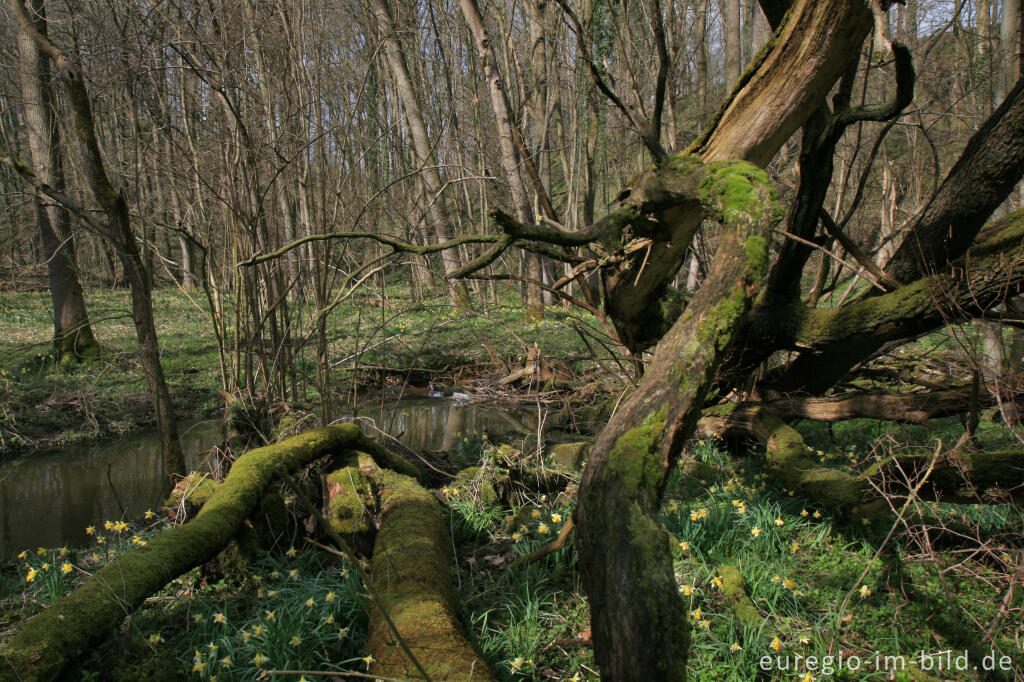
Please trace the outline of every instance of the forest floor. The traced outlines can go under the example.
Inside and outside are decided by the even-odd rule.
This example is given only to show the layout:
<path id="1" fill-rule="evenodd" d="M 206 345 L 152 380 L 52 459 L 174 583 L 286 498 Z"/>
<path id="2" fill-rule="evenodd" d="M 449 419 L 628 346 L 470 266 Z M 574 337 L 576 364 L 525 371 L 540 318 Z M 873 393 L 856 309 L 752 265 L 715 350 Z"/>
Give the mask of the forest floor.
<path id="1" fill-rule="evenodd" d="M 853 524 L 770 482 L 756 455 L 737 458 L 713 439 L 691 442 L 686 456 L 735 472 L 719 481 L 694 481 L 673 475 L 660 516 L 670 533 L 679 591 L 691 615 L 690 679 L 703 681 L 790 680 L 1015 680 L 1024 668 L 1021 594 L 1006 591 L 1007 583 L 1020 585 L 1021 547 L 1000 545 L 1008 533 L 1019 540 L 1024 518 L 1018 507 L 923 504 L 900 517 Z M 170 584 L 135 613 L 112 639 L 82 664 L 81 679 L 254 680 L 266 671 L 293 671 L 270 679 L 297 679 L 298 671 L 371 671 L 366 643 L 366 606 L 358 579 L 345 561 L 296 541 L 295 547 L 264 555 L 237 581 L 198 568 Z M 571 516 L 575 493 L 521 495 L 511 505 L 486 501 L 472 478 L 434 491 L 443 502 L 456 557 L 453 573 L 466 632 L 502 681 L 598 679 L 591 649 L 588 608 L 580 583 L 573 544 L 523 567 L 510 564 L 548 543 Z M 168 527 L 161 515 L 95 529 L 92 548 L 30 548 L 0 571 L 0 639 L 105 563 Z M 879 443 L 928 446 L 917 430 L 874 423 L 832 432 L 807 430 L 823 466 L 856 469 L 880 454 Z M 478 434 L 466 434 L 452 455 L 487 467 L 513 456 L 536 462 L 538 452 L 490 442 Z M 743 619 L 722 581 L 734 567 L 754 612 Z M 943 524 L 972 529 L 974 539 L 940 537 Z M 925 512 L 933 536 L 912 518 Z M 942 423 L 939 432 L 945 436 L 956 424 Z M 983 676 L 977 671 L 990 663 L 996 667 Z"/>
<path id="2" fill-rule="evenodd" d="M 412 391 L 432 383 L 452 386 L 474 378 L 502 376 L 494 358 L 512 365 L 523 362 L 533 344 L 538 344 L 544 360 L 580 376 L 595 368 L 588 342 L 598 355 L 610 356 L 602 345 L 600 328 L 590 314 L 551 306 L 542 322 L 527 323 L 523 308 L 509 301 L 472 312 L 457 310 L 442 296 L 416 303 L 396 288 L 380 296 L 353 298 L 336 308 L 329 318 L 330 355 L 334 360 L 335 399 L 343 409 L 352 406 L 352 396 L 395 387 Z M 87 296 L 93 328 L 104 352 L 99 362 L 54 366 L 50 345 L 53 318 L 47 291 L 0 292 L 0 458 L 119 436 L 155 423 L 138 355 L 127 290 L 89 290 Z M 217 342 L 202 293 L 163 288 L 154 292 L 154 312 L 162 351 L 161 360 L 179 416 L 209 416 L 223 412 Z M 302 401 L 316 402 L 315 341 L 308 339 L 296 362 Z M 302 330 L 312 310 L 293 307 L 294 329 Z"/>
<path id="3" fill-rule="evenodd" d="M 696 480 L 672 476 L 660 517 L 671 535 L 678 589 L 691 615 L 690 679 L 703 681 L 790 680 L 1024 680 L 1024 550 L 1024 512 L 1017 506 L 985 504 L 959 505 L 916 502 L 868 523 L 852 523 L 773 483 L 756 453 L 707 439 L 691 441 L 684 455 L 727 472 L 720 480 Z M 373 671 L 367 646 L 364 590 L 346 561 L 305 545 L 297 533 L 290 548 L 263 555 L 237 580 L 196 568 L 148 600 L 103 647 L 86 659 L 73 679 L 253 681 L 271 670 L 290 672 L 266 679 L 311 680 L 326 670 Z M 512 562 L 548 544 L 572 515 L 577 472 L 564 492 L 544 494 L 523 491 L 510 501 L 493 501 L 470 479 L 438 487 L 456 556 L 452 576 L 460 599 L 461 619 L 473 643 L 501 681 L 597 679 L 590 639 L 588 606 L 581 587 L 573 542 L 537 561 L 513 568 Z M 90 295 L 96 331 L 106 350 L 101 363 L 56 370 L 46 358 L 49 323 L 44 293 L 0 294 L 3 437 L 18 449 L 112 435 L 146 423 L 144 384 L 136 362 L 126 294 L 118 291 Z M 486 313 L 460 314 L 442 301 L 418 305 L 397 297 L 386 308 L 355 301 L 332 317 L 332 353 L 341 358 L 361 351 L 360 365 L 405 368 L 399 383 L 420 384 L 430 377 L 449 383 L 501 372 L 483 343 L 507 363 L 522 362 L 533 343 L 581 376 L 594 369 L 575 326 L 595 323 L 555 308 L 542 324 L 528 324 L 516 306 L 495 306 Z M 0 568 L 0 640 L 106 563 L 168 528 L 161 514 L 113 520 L 91 532 L 91 547 L 30 548 Z M 182 411 L 220 412 L 217 352 L 203 309 L 175 290 L 156 293 L 164 363 Z M 798 424 L 823 466 L 859 472 L 890 452 L 953 443 L 963 428 L 956 419 L 935 420 L 934 429 L 861 419 L 833 427 Z M 466 432 L 448 456 L 459 465 L 493 470 L 512 463 L 551 463 L 546 445 L 522 436 L 504 443 Z M 978 441 L 985 447 L 1004 447 L 1013 437 L 1001 424 L 982 422 Z M 342 375 L 364 387 L 387 384 L 375 369 Z M 750 610 L 742 613 L 729 582 L 736 576 Z"/>

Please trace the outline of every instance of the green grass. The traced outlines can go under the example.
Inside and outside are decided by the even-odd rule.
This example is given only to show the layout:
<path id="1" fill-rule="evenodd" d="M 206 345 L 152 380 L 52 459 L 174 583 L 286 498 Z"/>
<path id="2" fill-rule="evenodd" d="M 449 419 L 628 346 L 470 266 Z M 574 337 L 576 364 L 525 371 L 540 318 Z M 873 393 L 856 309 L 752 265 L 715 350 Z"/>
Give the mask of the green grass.
<path id="1" fill-rule="evenodd" d="M 1020 582 L 1021 550 L 997 550 L 993 556 L 939 545 L 925 553 L 888 519 L 852 525 L 771 484 L 755 458 L 734 460 L 716 441 L 691 442 L 691 455 L 709 464 L 735 466 L 735 475 L 726 481 L 688 487 L 677 472 L 671 478 L 660 519 L 674 537 L 674 566 L 683 606 L 691 613 L 692 641 L 689 669 L 692 680 L 809 679 L 884 680 L 887 670 L 840 670 L 837 657 L 856 658 L 863 665 L 879 656 L 903 656 L 918 662 L 918 652 L 965 651 L 973 665 L 991 651 L 1008 658 L 1013 670 L 989 679 L 1012 680 L 1024 670 L 1019 613 L 1024 607 L 1020 590 L 1006 595 L 1011 579 Z M 317 550 L 263 555 L 240 583 L 196 570 L 168 585 L 125 623 L 120 634 L 83 665 L 83 679 L 115 669 L 125 679 L 140 679 L 152 664 L 172 671 L 176 679 L 252 680 L 263 670 L 364 670 L 366 614 L 360 585 L 344 562 Z M 570 496 L 526 494 L 514 508 L 482 503 L 472 480 L 441 490 L 457 556 L 452 575 L 460 596 L 461 617 L 470 637 L 500 680 L 596 679 L 592 651 L 579 637 L 588 629 L 589 613 L 581 588 L 573 543 L 534 563 L 512 568 L 510 563 L 551 541 L 573 510 Z M 93 530 L 94 546 L 88 549 L 30 548 L 0 573 L 3 625 L 13 626 L 53 601 L 106 561 L 163 529 L 164 521 L 142 518 L 130 523 L 113 522 Z M 1024 528 L 1024 514 L 1015 507 L 926 504 L 921 507 L 936 518 L 968 525 L 982 541 L 1000 530 Z M 716 581 L 721 564 L 736 566 L 760 618 L 755 624 L 741 624 Z M 479 456 L 477 464 L 491 468 L 508 463 L 487 444 L 465 448 Z M 822 453 L 822 460 L 852 467 L 848 450 Z M 942 679 L 971 680 L 974 673 L 946 670 Z M 788 662 L 789 670 L 776 669 L 777 661 Z M 773 669 L 760 670 L 766 655 Z M 867 442 L 847 445 L 867 451 Z"/>
<path id="2" fill-rule="evenodd" d="M 0 293 L 0 456 L 120 435 L 153 422 L 145 381 L 140 367 L 128 291 L 96 290 L 86 294 L 95 333 L 104 351 L 98 363 L 54 367 L 50 346 L 52 322 L 47 292 Z M 483 343 L 508 362 L 521 361 L 536 342 L 546 357 L 562 361 L 581 374 L 595 367 L 573 325 L 597 331 L 598 325 L 590 315 L 549 306 L 545 320 L 529 324 L 513 293 L 505 296 L 506 303 L 475 312 L 458 311 L 442 296 L 415 304 L 395 286 L 385 291 L 388 307 L 368 305 L 369 297 L 351 300 L 335 309 L 329 318 L 330 357 L 335 368 L 332 378 L 335 395 L 342 406 L 353 387 L 376 390 L 388 385 L 440 383 L 456 384 L 476 374 L 496 371 Z M 163 366 L 178 411 L 185 414 L 208 415 L 223 409 L 216 391 L 221 385 L 217 345 L 203 297 L 171 289 L 154 291 L 154 308 Z M 314 343 L 299 350 L 296 362 L 301 400 L 316 401 Z M 293 327 L 301 333 L 308 326 L 312 310 L 308 305 L 293 305 Z"/>

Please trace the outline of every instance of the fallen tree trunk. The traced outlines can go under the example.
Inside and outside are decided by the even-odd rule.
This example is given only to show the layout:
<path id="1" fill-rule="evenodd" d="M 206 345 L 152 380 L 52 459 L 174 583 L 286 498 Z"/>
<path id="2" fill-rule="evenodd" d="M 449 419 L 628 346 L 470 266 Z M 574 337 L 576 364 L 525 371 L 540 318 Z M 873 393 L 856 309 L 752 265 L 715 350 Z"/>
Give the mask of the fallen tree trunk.
<path id="1" fill-rule="evenodd" d="M 488 682 L 494 679 L 484 661 L 463 636 L 457 617 L 457 602 L 450 575 L 451 566 L 450 539 L 439 505 L 431 494 L 408 477 L 382 470 L 371 475 L 378 487 L 380 507 L 384 510 L 373 553 L 372 574 L 373 591 L 408 647 L 432 680 Z M 375 661 L 373 673 L 384 677 L 406 679 L 420 679 L 415 666 L 399 645 L 391 628 L 378 610 L 371 610 L 367 643 Z"/>
<path id="2" fill-rule="evenodd" d="M 907 488 L 931 465 L 931 473 L 916 494 L 922 499 L 973 503 L 981 501 L 1002 502 L 1024 499 L 1024 451 L 1009 451 L 973 453 L 962 449 L 943 454 L 898 453 L 877 462 L 858 474 L 823 466 L 812 457 L 812 452 L 799 433 L 776 413 L 763 406 L 722 405 L 707 411 L 698 424 L 698 436 L 754 439 L 764 446 L 766 463 L 772 476 L 787 489 L 800 491 L 816 503 L 834 513 L 859 518 L 867 518 L 890 513 L 890 505 L 880 500 L 872 481 L 893 483 L 893 488 L 887 496 L 890 501 L 902 498 L 900 487 Z"/>
<path id="3" fill-rule="evenodd" d="M 276 444 L 250 451 L 236 460 L 224 482 L 219 485 L 194 520 L 156 536 L 146 545 L 122 554 L 94 575 L 80 587 L 57 601 L 25 624 L 2 651 L 3 663 L 0 667 L 0 681 L 50 681 L 56 679 L 66 667 L 97 644 L 148 597 L 178 576 L 213 559 L 236 534 L 243 521 L 256 508 L 260 495 L 274 477 L 278 467 L 294 472 L 322 457 L 350 450 L 367 451 L 376 457 L 383 449 L 366 437 L 355 424 L 339 424 L 303 433 Z M 384 465 L 400 464 L 395 455 L 388 453 Z"/>
<path id="4" fill-rule="evenodd" d="M 835 422 L 855 418 L 866 418 L 930 426 L 931 419 L 966 413 L 973 408 L 987 408 L 998 404 L 993 390 L 982 390 L 978 392 L 976 404 L 972 406 L 973 389 L 969 386 L 945 391 L 931 391 L 919 393 L 857 392 L 825 397 L 790 397 L 770 401 L 764 404 L 784 419 L 795 418 L 826 422 Z M 1013 402 L 1024 397 L 1024 391 L 1018 390 L 999 390 L 1002 402 Z M 1010 381 L 1016 387 L 1020 381 Z"/>

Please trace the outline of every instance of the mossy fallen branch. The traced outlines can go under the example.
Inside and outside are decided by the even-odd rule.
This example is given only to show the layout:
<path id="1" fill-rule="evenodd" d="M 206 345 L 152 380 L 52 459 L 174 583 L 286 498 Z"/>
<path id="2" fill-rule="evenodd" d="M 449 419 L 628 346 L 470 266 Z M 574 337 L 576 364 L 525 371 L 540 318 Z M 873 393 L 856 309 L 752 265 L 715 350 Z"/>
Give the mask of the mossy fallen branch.
<path id="1" fill-rule="evenodd" d="M 731 564 L 722 564 L 717 567 L 718 576 L 722 583 L 722 590 L 732 607 L 734 613 L 739 621 L 745 626 L 752 629 L 759 628 L 763 621 L 763 617 L 746 592 L 746 587 L 743 579 L 737 567 Z"/>
<path id="2" fill-rule="evenodd" d="M 194 520 L 156 536 L 147 545 L 122 554 L 76 589 L 30 620 L 9 642 L 2 652 L 3 660 L 0 664 L 0 681 L 51 681 L 80 656 L 92 649 L 144 600 L 176 577 L 213 559 L 235 535 L 243 520 L 253 512 L 263 492 L 279 468 L 294 471 L 325 456 L 347 450 L 382 451 L 353 424 L 339 424 L 303 433 L 276 444 L 250 451 L 236 460 L 226 479 L 211 496 Z M 395 456 L 390 454 L 386 462 L 394 462 Z"/>
<path id="3" fill-rule="evenodd" d="M 922 471 L 930 467 L 928 478 L 917 490 L 922 499 L 958 503 L 1003 503 L 1020 500 L 1024 495 L 1024 451 L 975 452 L 959 449 L 936 456 L 918 453 L 895 453 L 874 463 L 861 472 L 850 472 L 824 466 L 813 457 L 801 434 L 770 409 L 752 406 L 724 405 L 706 410 L 698 425 L 698 435 L 751 438 L 761 443 L 765 449 L 765 460 L 769 473 L 784 487 L 800 491 L 821 506 L 839 514 L 863 519 L 888 514 L 891 507 L 880 499 L 871 481 L 886 478 L 895 483 L 889 499 L 899 499 L 901 489 L 914 481 Z"/>
<path id="4" fill-rule="evenodd" d="M 484 661 L 463 636 L 457 618 L 457 602 L 450 575 L 451 567 L 450 540 L 439 505 L 432 495 L 410 478 L 383 470 L 372 475 L 378 485 L 380 505 L 384 512 L 374 548 L 372 565 L 373 589 L 401 635 L 433 680 L 450 680 L 484 682 L 494 679 Z M 406 679 L 418 679 L 417 671 L 398 645 L 389 626 L 375 609 L 370 612 L 368 646 L 375 661 L 373 674 Z"/>

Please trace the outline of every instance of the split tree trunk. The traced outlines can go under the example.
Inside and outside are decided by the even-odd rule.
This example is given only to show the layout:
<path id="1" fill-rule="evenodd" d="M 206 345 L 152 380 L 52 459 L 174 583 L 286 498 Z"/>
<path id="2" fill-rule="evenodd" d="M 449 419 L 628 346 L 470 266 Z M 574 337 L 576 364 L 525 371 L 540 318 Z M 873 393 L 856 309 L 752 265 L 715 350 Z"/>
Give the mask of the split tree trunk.
<path id="1" fill-rule="evenodd" d="M 600 435 L 584 475 L 577 512 L 578 538 L 583 586 L 589 598 L 596 657 L 604 680 L 685 680 L 688 638 L 686 610 L 677 593 L 667 532 L 656 521 L 663 486 L 684 442 L 693 433 L 706 395 L 751 300 L 761 288 L 768 267 L 767 231 L 781 216 L 768 188 L 767 177 L 747 164 L 729 165 L 724 159 L 741 158 L 763 166 L 815 108 L 857 53 L 872 24 L 868 3 L 837 0 L 815 1 L 797 1 L 773 48 L 734 95 L 711 131 L 695 147 L 707 169 L 701 184 L 702 209 L 677 206 L 663 224 L 672 231 L 671 244 L 651 253 L 646 267 L 655 266 L 647 295 L 677 271 L 691 239 L 676 239 L 677 233 L 692 233 L 703 214 L 710 213 L 726 227 L 704 285 L 658 345 L 641 384 Z M 629 274 L 636 295 L 643 276 Z"/>

